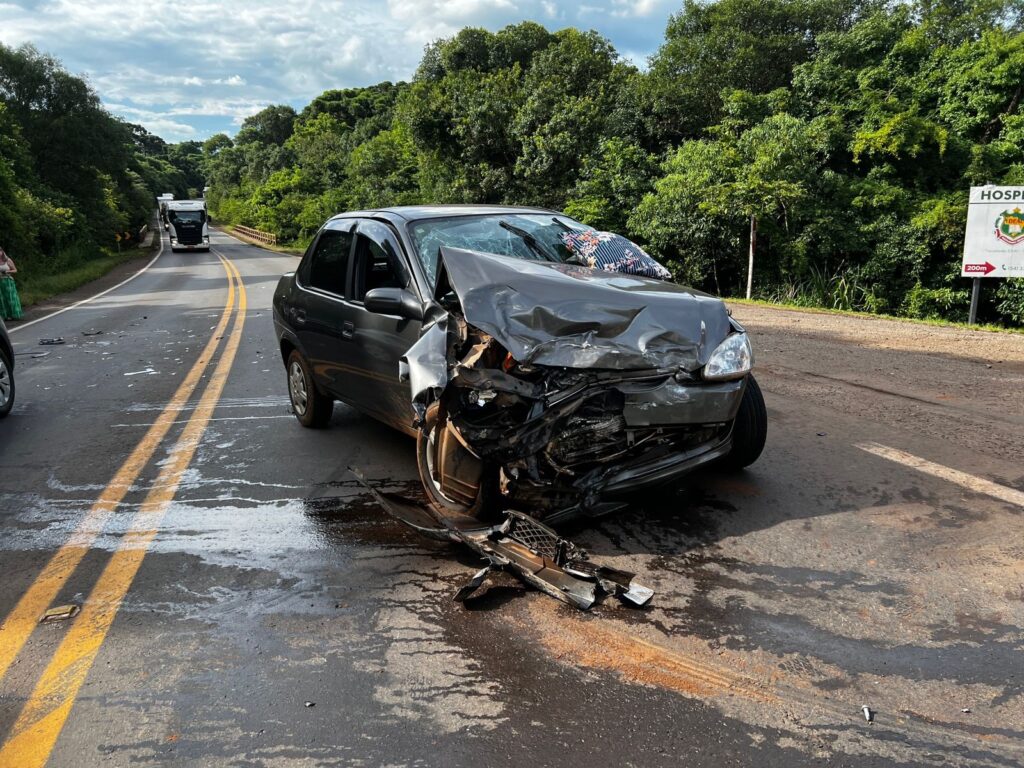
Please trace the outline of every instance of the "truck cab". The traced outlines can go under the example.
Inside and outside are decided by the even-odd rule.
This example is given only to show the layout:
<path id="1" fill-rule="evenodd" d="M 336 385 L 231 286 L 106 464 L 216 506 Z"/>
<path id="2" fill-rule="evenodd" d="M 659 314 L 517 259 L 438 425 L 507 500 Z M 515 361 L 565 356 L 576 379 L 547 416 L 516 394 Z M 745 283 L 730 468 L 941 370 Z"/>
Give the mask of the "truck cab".
<path id="1" fill-rule="evenodd" d="M 168 201 L 167 206 L 167 221 L 171 247 L 172 251 L 191 251 L 196 250 L 209 251 L 210 243 L 208 224 L 209 219 L 205 200 L 183 200 L 181 201 Z"/>

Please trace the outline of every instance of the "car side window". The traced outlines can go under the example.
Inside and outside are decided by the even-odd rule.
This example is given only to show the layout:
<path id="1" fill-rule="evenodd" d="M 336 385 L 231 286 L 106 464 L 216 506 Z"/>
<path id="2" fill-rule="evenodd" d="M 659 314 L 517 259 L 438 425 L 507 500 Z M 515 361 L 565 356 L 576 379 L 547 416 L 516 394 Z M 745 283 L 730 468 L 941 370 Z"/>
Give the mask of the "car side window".
<path id="1" fill-rule="evenodd" d="M 352 232 L 327 229 L 322 232 L 316 243 L 309 262 L 308 284 L 312 287 L 343 297 L 346 293 L 345 289 L 352 239 Z"/>
<path id="2" fill-rule="evenodd" d="M 398 242 L 392 231 L 384 224 L 376 221 L 364 220 L 359 223 L 355 251 L 353 300 L 362 301 L 366 293 L 374 288 L 389 287 L 406 288 L 410 281 L 401 259 Z"/>
<path id="3" fill-rule="evenodd" d="M 310 278 L 312 255 L 317 243 L 316 235 L 304 253 L 296 272 L 299 284 L 306 286 L 310 286 Z"/>

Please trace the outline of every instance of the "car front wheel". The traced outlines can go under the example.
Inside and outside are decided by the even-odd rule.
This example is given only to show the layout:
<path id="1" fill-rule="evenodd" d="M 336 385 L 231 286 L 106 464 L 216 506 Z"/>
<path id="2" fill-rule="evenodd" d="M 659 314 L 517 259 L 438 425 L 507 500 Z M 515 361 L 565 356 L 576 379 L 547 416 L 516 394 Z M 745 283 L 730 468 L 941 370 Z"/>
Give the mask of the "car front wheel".
<path id="1" fill-rule="evenodd" d="M 308 364 L 302 355 L 298 350 L 292 350 L 286 364 L 289 394 L 292 410 L 300 424 L 308 428 L 321 428 L 327 425 L 331 417 L 333 409 L 333 399 L 320 393 L 312 379 Z"/>
<path id="2" fill-rule="evenodd" d="M 15 387 L 12 369 L 13 367 L 12 362 L 8 357 L 6 352 L 0 351 L 0 418 L 7 416 L 13 407 L 15 394 Z"/>
<path id="3" fill-rule="evenodd" d="M 724 465 L 737 469 L 741 469 L 755 462 L 761 454 L 765 444 L 767 435 L 767 413 L 764 398 L 757 382 L 753 375 L 749 375 L 733 428 L 731 449 L 724 459 Z"/>
<path id="4" fill-rule="evenodd" d="M 472 455 L 458 440 L 439 423 L 439 405 L 435 403 L 429 407 L 426 413 L 424 427 L 417 435 L 417 467 L 427 498 L 436 511 L 445 516 L 470 516 L 485 521 L 494 520 L 502 509 L 497 467 Z"/>

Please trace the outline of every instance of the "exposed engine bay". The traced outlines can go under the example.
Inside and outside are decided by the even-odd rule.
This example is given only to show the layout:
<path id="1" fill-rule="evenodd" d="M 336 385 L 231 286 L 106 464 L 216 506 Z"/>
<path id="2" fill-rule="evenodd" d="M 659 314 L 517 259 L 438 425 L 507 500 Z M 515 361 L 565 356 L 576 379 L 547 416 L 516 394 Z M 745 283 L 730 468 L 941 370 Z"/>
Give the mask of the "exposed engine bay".
<path id="1" fill-rule="evenodd" d="M 664 371 L 622 372 L 571 370 L 519 364 L 492 336 L 457 322 L 452 356 L 459 361 L 438 401 L 430 424 L 436 482 L 444 495 L 463 504 L 473 504 L 489 471 L 499 473 L 502 497 L 514 508 L 529 509 L 540 519 L 555 519 L 579 512 L 609 512 L 623 504 L 600 499 L 608 478 L 632 467 L 727 439 L 729 426 L 726 421 L 691 424 L 644 424 L 646 412 L 636 404 L 637 397 L 672 386 L 677 374 Z"/>

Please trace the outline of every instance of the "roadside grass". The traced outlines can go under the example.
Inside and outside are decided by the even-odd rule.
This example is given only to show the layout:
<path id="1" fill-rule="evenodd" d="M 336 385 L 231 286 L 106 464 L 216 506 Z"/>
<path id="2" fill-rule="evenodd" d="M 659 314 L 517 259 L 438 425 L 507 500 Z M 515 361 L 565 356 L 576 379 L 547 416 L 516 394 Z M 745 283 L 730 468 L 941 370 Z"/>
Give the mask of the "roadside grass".
<path id="1" fill-rule="evenodd" d="M 19 296 L 23 306 L 28 307 L 55 296 L 70 292 L 92 281 L 102 277 L 119 265 L 134 259 L 151 258 L 153 249 L 133 247 L 120 253 L 103 250 L 102 255 L 89 258 L 83 258 L 72 266 L 63 267 L 52 273 L 37 273 L 29 269 L 21 270 L 16 277 Z"/>
<path id="2" fill-rule="evenodd" d="M 263 243 L 248 237 L 236 231 L 236 226 L 224 223 L 216 223 L 215 227 L 246 243 L 268 250 L 284 254 L 301 257 L 305 252 L 305 248 L 296 246 L 286 245 L 271 245 Z"/>
<path id="3" fill-rule="evenodd" d="M 1019 335 L 1024 335 L 1024 328 L 1016 328 L 987 324 L 973 325 L 966 323 L 933 318 L 911 318 L 884 314 L 818 307 L 771 301 L 760 299 L 731 298 L 723 297 L 723 301 L 729 304 L 746 305 L 788 310 L 813 314 L 823 314 L 836 315 L 860 318 L 888 320 L 902 323 L 952 328 L 964 330 L 994 332 Z"/>

